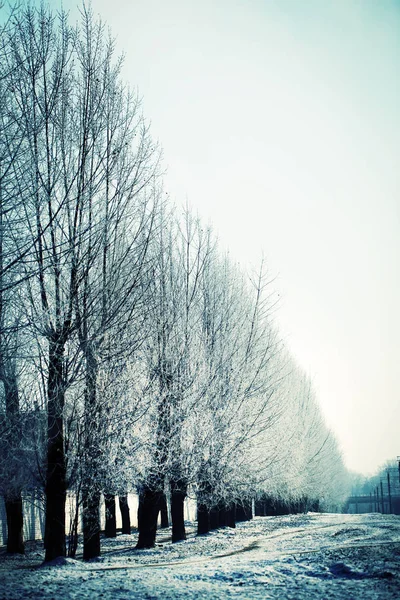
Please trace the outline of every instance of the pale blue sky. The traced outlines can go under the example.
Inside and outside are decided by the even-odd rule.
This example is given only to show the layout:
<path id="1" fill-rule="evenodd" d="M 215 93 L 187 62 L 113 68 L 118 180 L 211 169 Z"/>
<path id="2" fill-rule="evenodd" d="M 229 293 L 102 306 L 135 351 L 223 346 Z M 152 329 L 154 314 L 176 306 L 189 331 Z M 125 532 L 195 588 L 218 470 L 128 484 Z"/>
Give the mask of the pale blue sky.
<path id="1" fill-rule="evenodd" d="M 374 471 L 385 459 L 400 454 L 399 428 L 400 418 L 399 350 L 400 330 L 400 210 L 399 206 L 400 78 L 400 0 L 202 0 L 92 0 L 93 7 L 111 27 L 126 55 L 124 76 L 141 91 L 145 114 L 151 119 L 153 134 L 162 143 L 168 172 L 165 186 L 178 204 L 187 200 L 211 221 L 233 257 L 245 264 L 255 264 L 264 250 L 282 300 L 277 319 L 299 363 L 313 376 L 325 416 L 337 435 L 349 467 L 362 472 Z M 77 6 L 75 1 L 67 0 L 64 7 Z"/>

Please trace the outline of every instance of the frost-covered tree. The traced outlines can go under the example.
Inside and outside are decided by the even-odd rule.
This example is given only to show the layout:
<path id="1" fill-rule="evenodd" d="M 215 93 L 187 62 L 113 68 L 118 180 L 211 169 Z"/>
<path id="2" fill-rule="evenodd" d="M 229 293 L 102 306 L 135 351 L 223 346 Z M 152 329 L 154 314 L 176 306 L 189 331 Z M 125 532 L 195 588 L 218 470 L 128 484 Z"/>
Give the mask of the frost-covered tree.
<path id="1" fill-rule="evenodd" d="M 143 302 L 149 271 L 148 248 L 152 234 L 158 194 L 156 179 L 158 172 L 159 152 L 149 135 L 148 128 L 142 117 L 138 98 L 122 84 L 120 76 L 121 62 L 114 59 L 114 42 L 106 37 L 103 23 L 94 21 L 90 12 L 83 9 L 82 22 L 76 45 L 80 68 L 80 83 L 76 100 L 79 109 L 84 108 L 81 118 L 82 153 L 83 207 L 80 226 L 85 232 L 80 244 L 77 268 L 80 285 L 76 295 L 74 309 L 80 350 L 83 355 L 85 375 L 84 408 L 85 478 L 82 489 L 84 509 L 84 558 L 92 558 L 100 553 L 100 534 L 99 506 L 101 487 L 100 466 L 103 460 L 101 451 L 101 421 L 107 417 L 103 415 L 102 400 L 98 395 L 97 382 L 99 367 L 112 369 L 126 356 L 128 344 L 131 355 L 144 335 L 136 323 L 139 304 Z M 125 338 L 126 342 L 125 353 L 122 345 Z"/>
<path id="2" fill-rule="evenodd" d="M 20 136 L 27 151 L 24 155 L 24 161 L 13 160 L 13 172 L 20 184 L 32 252 L 23 265 L 28 278 L 26 295 L 29 300 L 28 314 L 31 322 L 36 324 L 38 334 L 46 339 L 48 344 L 47 387 L 48 441 L 46 487 L 46 559 L 51 559 L 65 553 L 65 516 L 66 472 L 64 447 L 63 414 L 65 399 L 64 363 L 66 346 L 73 332 L 72 313 L 77 284 L 75 262 L 77 234 L 73 219 L 68 222 L 68 215 L 78 212 L 79 199 L 71 190 L 77 174 L 68 174 L 69 157 L 64 144 L 73 137 L 65 130 L 70 116 L 70 91 L 72 83 L 73 32 L 67 25 L 65 16 L 61 12 L 57 26 L 53 16 L 43 7 L 37 11 L 27 8 L 15 13 L 8 35 L 9 52 L 7 56 L 8 84 L 13 90 L 13 117 L 18 124 Z M 33 267 L 33 277 L 28 277 Z"/>
<path id="3" fill-rule="evenodd" d="M 152 247 L 155 257 L 153 276 L 149 289 L 149 327 L 150 335 L 146 344 L 147 349 L 145 359 L 148 365 L 149 381 L 148 393 L 153 395 L 154 400 L 150 411 L 147 416 L 147 435 L 149 439 L 148 461 L 140 484 L 139 535 L 138 547 L 148 547 L 154 545 L 158 512 L 162 504 L 165 489 L 169 488 L 171 496 L 172 532 L 173 542 L 184 538 L 183 503 L 193 469 L 193 446 L 191 422 L 198 385 L 199 373 L 202 365 L 198 338 L 200 315 L 199 307 L 200 289 L 203 272 L 211 253 L 209 232 L 202 229 L 200 222 L 187 210 L 181 220 L 177 220 L 166 212 L 160 213 L 159 236 Z"/>
<path id="4" fill-rule="evenodd" d="M 309 380 L 295 364 L 290 356 L 286 355 L 285 375 L 281 382 L 281 390 L 285 397 L 285 409 L 275 422 L 270 433 L 271 439 L 266 445 L 270 454 L 272 446 L 275 450 L 275 458 L 266 469 L 264 479 L 258 491 L 261 513 L 276 514 L 337 507 L 345 500 L 347 475 L 341 456 L 332 432 L 326 426 Z"/>
<path id="5" fill-rule="evenodd" d="M 267 294 L 268 289 L 262 269 L 255 280 L 248 283 L 245 277 L 224 258 L 207 275 L 203 289 L 203 317 L 202 332 L 208 371 L 208 383 L 205 398 L 205 411 L 207 427 L 203 428 L 204 436 L 202 442 L 203 454 L 198 486 L 198 499 L 207 519 L 207 509 L 226 508 L 236 501 L 241 504 L 251 492 L 251 472 L 255 470 L 251 465 L 254 458 L 253 448 L 257 446 L 260 436 L 269 426 L 277 376 L 276 366 L 272 363 L 279 346 L 275 332 L 269 320 L 270 299 Z M 199 523 L 201 532 L 204 527 Z"/>
<path id="6" fill-rule="evenodd" d="M 100 494 L 106 497 L 108 535 L 115 535 L 115 494 L 120 496 L 127 532 L 130 528 L 127 518 L 126 492 L 136 487 L 139 491 L 139 547 L 154 546 L 158 514 L 168 494 L 171 502 L 173 542 L 186 538 L 182 507 L 190 489 L 198 501 L 199 533 L 221 524 L 231 524 L 250 515 L 252 498 L 257 497 L 257 512 L 300 510 L 338 505 L 345 492 L 345 470 L 334 437 L 325 425 L 310 383 L 285 350 L 272 317 L 273 295 L 263 267 L 251 278 L 220 251 L 210 231 L 188 210 L 177 216 L 167 202 L 160 203 L 159 148 L 152 142 L 137 96 L 121 82 L 121 62 L 103 24 L 83 4 L 79 25 L 69 26 L 66 12 L 53 13 L 49 8 L 16 8 L 2 31 L 0 52 L 0 303 L 1 450 L 14 476 L 0 475 L 9 516 L 9 544 L 21 552 L 22 494 L 27 476 L 17 461 L 25 433 L 20 398 L 26 399 L 37 436 L 24 447 L 36 448 L 38 469 L 42 469 L 46 502 L 46 561 L 65 554 L 65 502 L 68 489 L 76 498 L 69 553 L 75 554 L 80 508 L 83 516 L 84 558 L 100 554 Z M 48 422 L 45 442 L 42 434 L 44 413 Z M 29 352 L 21 354 L 22 339 Z"/>
<path id="7" fill-rule="evenodd" d="M 7 548 L 9 552 L 24 553 L 23 536 L 23 519 L 21 490 L 27 485 L 22 446 L 23 431 L 20 412 L 21 406 L 19 383 L 19 376 L 21 368 L 21 351 L 26 323 L 19 301 L 20 288 L 24 278 L 20 264 L 30 248 L 24 225 L 21 191 L 21 182 L 16 178 L 13 169 L 14 162 L 24 160 L 27 151 L 20 133 L 19 123 L 13 111 L 14 103 L 13 89 L 10 85 L 10 66 L 8 62 L 10 50 L 7 40 L 9 31 L 12 26 L 13 12 L 8 19 L 0 28 L 0 372 L 1 394 L 5 402 L 0 411 L 1 420 L 0 439 L 1 451 L 0 488 L 5 500 L 8 527 Z"/>
<path id="8" fill-rule="evenodd" d="M 113 42 L 107 38 L 101 23 L 95 23 L 89 11 L 82 9 L 82 23 L 72 29 L 63 10 L 56 15 L 43 6 L 37 10 L 29 7 L 16 11 L 6 31 L 7 52 L 5 57 L 6 85 L 12 92 L 13 102 L 9 110 L 24 154 L 13 157 L 9 151 L 7 166 L 18 185 L 18 192 L 26 223 L 29 255 L 25 255 L 19 246 L 25 283 L 24 297 L 26 313 L 31 326 L 40 341 L 39 346 L 47 345 L 46 376 L 48 429 L 46 490 L 46 561 L 65 553 L 65 505 L 67 478 L 64 431 L 67 406 L 66 392 L 72 381 L 71 364 L 85 369 L 83 392 L 87 420 L 81 439 L 86 439 L 86 450 L 81 460 L 92 462 L 91 451 L 97 458 L 96 424 L 99 419 L 96 391 L 97 364 L 111 349 L 111 327 L 115 336 L 120 336 L 133 314 L 138 289 L 143 286 L 138 274 L 144 263 L 151 227 L 154 193 L 146 192 L 156 173 L 158 154 L 141 116 L 138 101 L 119 81 L 120 62 L 113 60 Z M 86 500 L 86 516 L 92 512 Z M 85 471 L 94 472 L 91 463 Z"/>

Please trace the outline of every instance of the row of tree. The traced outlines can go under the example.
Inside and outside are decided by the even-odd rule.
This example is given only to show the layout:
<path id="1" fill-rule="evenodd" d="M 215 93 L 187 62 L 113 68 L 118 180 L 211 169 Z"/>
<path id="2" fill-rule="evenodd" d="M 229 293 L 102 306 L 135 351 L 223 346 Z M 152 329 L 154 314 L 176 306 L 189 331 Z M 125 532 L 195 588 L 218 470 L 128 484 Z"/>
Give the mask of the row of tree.
<path id="1" fill-rule="evenodd" d="M 176 213 L 162 189 L 159 147 L 152 140 L 137 97 L 121 80 L 121 60 L 115 56 L 114 41 L 86 7 L 82 6 L 80 23 L 71 27 L 66 14 L 45 8 L 14 8 L 1 30 L 0 65 L 0 375 L 1 385 L 0 432 L 1 455 L 0 492 L 6 500 L 9 551 L 22 551 L 22 497 L 27 489 L 42 489 L 45 499 L 45 548 L 47 561 L 66 554 L 65 511 L 67 490 L 76 492 L 77 506 L 73 529 L 75 550 L 78 518 L 82 512 L 84 558 L 100 554 L 100 497 L 103 492 L 110 514 L 115 510 L 115 494 L 119 494 L 126 517 L 126 492 L 136 488 L 139 493 L 139 547 L 154 546 L 158 513 L 170 494 L 174 542 L 185 538 L 183 502 L 190 490 L 197 497 L 199 532 L 209 529 L 211 515 L 218 511 L 221 524 L 235 507 L 247 507 L 255 496 L 259 512 L 298 509 L 340 503 L 345 493 L 346 474 L 335 440 L 323 421 L 308 378 L 298 369 L 284 347 L 274 323 L 274 298 L 263 266 L 250 278 L 219 251 L 215 238 L 189 210 Z"/>

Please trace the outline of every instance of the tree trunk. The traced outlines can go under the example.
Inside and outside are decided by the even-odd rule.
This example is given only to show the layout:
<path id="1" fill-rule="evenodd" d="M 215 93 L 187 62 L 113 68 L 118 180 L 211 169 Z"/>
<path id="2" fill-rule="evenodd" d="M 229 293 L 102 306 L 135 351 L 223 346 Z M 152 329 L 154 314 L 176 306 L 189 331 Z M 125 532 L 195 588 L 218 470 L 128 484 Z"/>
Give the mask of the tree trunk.
<path id="1" fill-rule="evenodd" d="M 7 553 L 15 553 L 24 554 L 23 531 L 23 511 L 21 494 L 16 497 L 5 497 L 5 504 L 7 519 L 7 535 L 8 533 L 7 542 Z"/>
<path id="2" fill-rule="evenodd" d="M 167 499 L 165 493 L 162 493 L 161 500 L 160 510 L 161 522 L 161 528 L 168 528 L 169 526 L 168 511 L 167 503 Z"/>
<path id="3" fill-rule="evenodd" d="M 273 500 L 271 497 L 267 496 L 266 495 L 264 503 L 265 509 L 265 516 L 273 516 L 277 513 L 276 512 Z"/>
<path id="4" fill-rule="evenodd" d="M 105 504 L 105 536 L 109 538 L 116 537 L 116 510 L 115 495 L 111 494 L 104 494 Z"/>
<path id="5" fill-rule="evenodd" d="M 10 487 L 9 492 L 5 494 L 5 505 L 7 521 L 7 552 L 14 553 L 24 554 L 23 531 L 23 506 L 20 485 L 18 481 L 18 453 L 21 443 L 21 426 L 19 410 L 19 398 L 17 380 L 15 373 L 6 373 L 3 357 L 0 357 L 0 373 L 4 386 L 7 424 L 9 432 L 7 443 L 7 453 L 3 458 L 7 464 L 6 465 L 9 475 L 13 477 L 17 476 L 17 484 Z"/>
<path id="6" fill-rule="evenodd" d="M 15 353 L 18 343 L 14 346 L 17 338 L 15 334 L 11 336 L 6 332 L 7 328 L 3 329 L 7 320 L 6 302 L 3 294 L 4 274 L 3 269 L 4 265 L 3 260 L 5 224 L 3 220 L 4 211 L 3 198 L 3 170 L 1 170 L 0 184 L 0 379 L 4 386 L 4 392 L 6 424 L 9 434 L 5 440 L 6 450 L 2 456 L 3 463 L 1 471 L 7 486 L 4 495 L 7 523 L 7 552 L 24 554 L 23 533 L 23 509 L 21 491 L 21 483 L 18 476 L 19 466 L 17 453 L 21 445 L 21 424 L 19 410 L 19 401 L 18 384 L 16 369 Z M 16 485 L 9 485 L 13 479 L 17 481 Z"/>
<path id="7" fill-rule="evenodd" d="M 241 504 L 237 504 L 236 507 L 236 521 L 238 522 L 251 520 L 252 518 L 252 505 L 251 500 L 246 499 L 244 500 L 243 500 Z"/>
<path id="8" fill-rule="evenodd" d="M 187 492 L 187 485 L 186 481 L 182 479 L 178 480 L 172 479 L 170 483 L 171 487 L 171 508 L 172 530 L 172 542 L 176 542 L 187 539 L 186 538 L 184 519 L 184 503 Z"/>
<path id="9" fill-rule="evenodd" d="M 209 512 L 210 518 L 209 516 L 210 526 L 210 530 L 214 530 L 218 528 L 219 526 L 219 511 L 217 506 L 213 506 L 210 510 Z"/>
<path id="10" fill-rule="evenodd" d="M 227 523 L 226 524 L 227 518 L 227 511 L 226 507 L 224 503 L 221 503 L 218 508 L 218 513 L 219 527 L 225 527 Z"/>
<path id="11" fill-rule="evenodd" d="M 65 533 L 66 472 L 64 448 L 63 416 L 64 402 L 63 362 L 64 356 L 64 344 L 59 335 L 54 335 L 50 340 L 49 349 L 48 400 L 47 404 L 48 420 L 47 449 L 47 465 L 45 490 L 46 500 L 45 527 L 45 562 L 50 561 L 60 556 L 66 555 Z"/>
<path id="12" fill-rule="evenodd" d="M 244 503 L 244 507 L 246 518 L 246 520 L 250 520 L 253 518 L 252 501 L 251 499 L 247 499 Z"/>
<path id="13" fill-rule="evenodd" d="M 197 534 L 200 535 L 208 533 L 210 530 L 210 513 L 207 506 L 201 503 L 198 503 L 197 508 L 197 517 L 198 525 Z"/>
<path id="14" fill-rule="evenodd" d="M 139 495 L 138 520 L 139 535 L 136 549 L 153 548 L 155 545 L 158 515 L 160 508 L 162 491 L 156 487 L 146 484 L 142 486 Z"/>
<path id="15" fill-rule="evenodd" d="M 83 498 L 83 557 L 85 561 L 100 556 L 100 493 L 92 490 L 84 489 L 82 494 Z"/>
<path id="16" fill-rule="evenodd" d="M 210 499 L 212 496 L 212 488 L 210 482 L 210 464 L 205 461 L 201 463 L 199 475 L 198 484 L 199 491 L 197 498 L 197 518 L 198 524 L 197 535 L 207 534 L 210 530 L 210 512 L 209 508 Z"/>
<path id="17" fill-rule="evenodd" d="M 265 512 L 264 507 L 264 503 L 263 499 L 256 499 L 255 502 L 255 516 L 265 516 L 264 513 Z"/>
<path id="18" fill-rule="evenodd" d="M 131 534 L 131 527 L 129 507 L 128 500 L 128 495 L 119 496 L 119 506 L 121 514 L 122 522 L 122 534 Z"/>
<path id="19" fill-rule="evenodd" d="M 246 520 L 246 518 L 243 506 L 240 502 L 239 504 L 236 505 L 236 522 L 241 522 Z"/>
<path id="20" fill-rule="evenodd" d="M 231 528 L 235 528 L 236 526 L 236 506 L 234 502 L 226 512 L 226 525 Z"/>
<path id="21" fill-rule="evenodd" d="M 81 343 L 84 350 L 86 362 L 84 420 L 85 418 L 84 443 L 85 452 L 84 457 L 82 491 L 83 503 L 84 559 L 91 559 L 100 556 L 101 551 L 100 538 L 101 523 L 100 518 L 99 462 L 100 456 L 98 434 L 98 428 L 100 416 L 97 404 L 97 364 L 92 346 L 84 342 L 82 337 Z"/>
<path id="22" fill-rule="evenodd" d="M 267 497 L 263 496 L 262 501 L 262 516 L 267 516 L 267 509 L 268 501 Z"/>
<path id="23" fill-rule="evenodd" d="M 278 516 L 288 515 L 290 511 L 289 512 L 289 507 L 287 503 L 279 499 L 275 501 L 275 514 Z"/>

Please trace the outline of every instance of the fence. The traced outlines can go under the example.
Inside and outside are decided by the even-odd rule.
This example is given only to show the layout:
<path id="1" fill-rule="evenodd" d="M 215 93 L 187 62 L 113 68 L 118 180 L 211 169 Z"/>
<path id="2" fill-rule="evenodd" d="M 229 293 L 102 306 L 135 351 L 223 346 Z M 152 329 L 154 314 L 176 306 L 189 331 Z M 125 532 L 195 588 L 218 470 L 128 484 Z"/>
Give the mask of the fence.
<path id="1" fill-rule="evenodd" d="M 356 513 L 379 512 L 383 514 L 400 514 L 400 459 L 399 466 L 389 466 L 368 482 L 369 494 L 362 494 L 363 490 L 357 489 L 358 493 L 353 493 L 346 503 L 344 512 Z"/>

